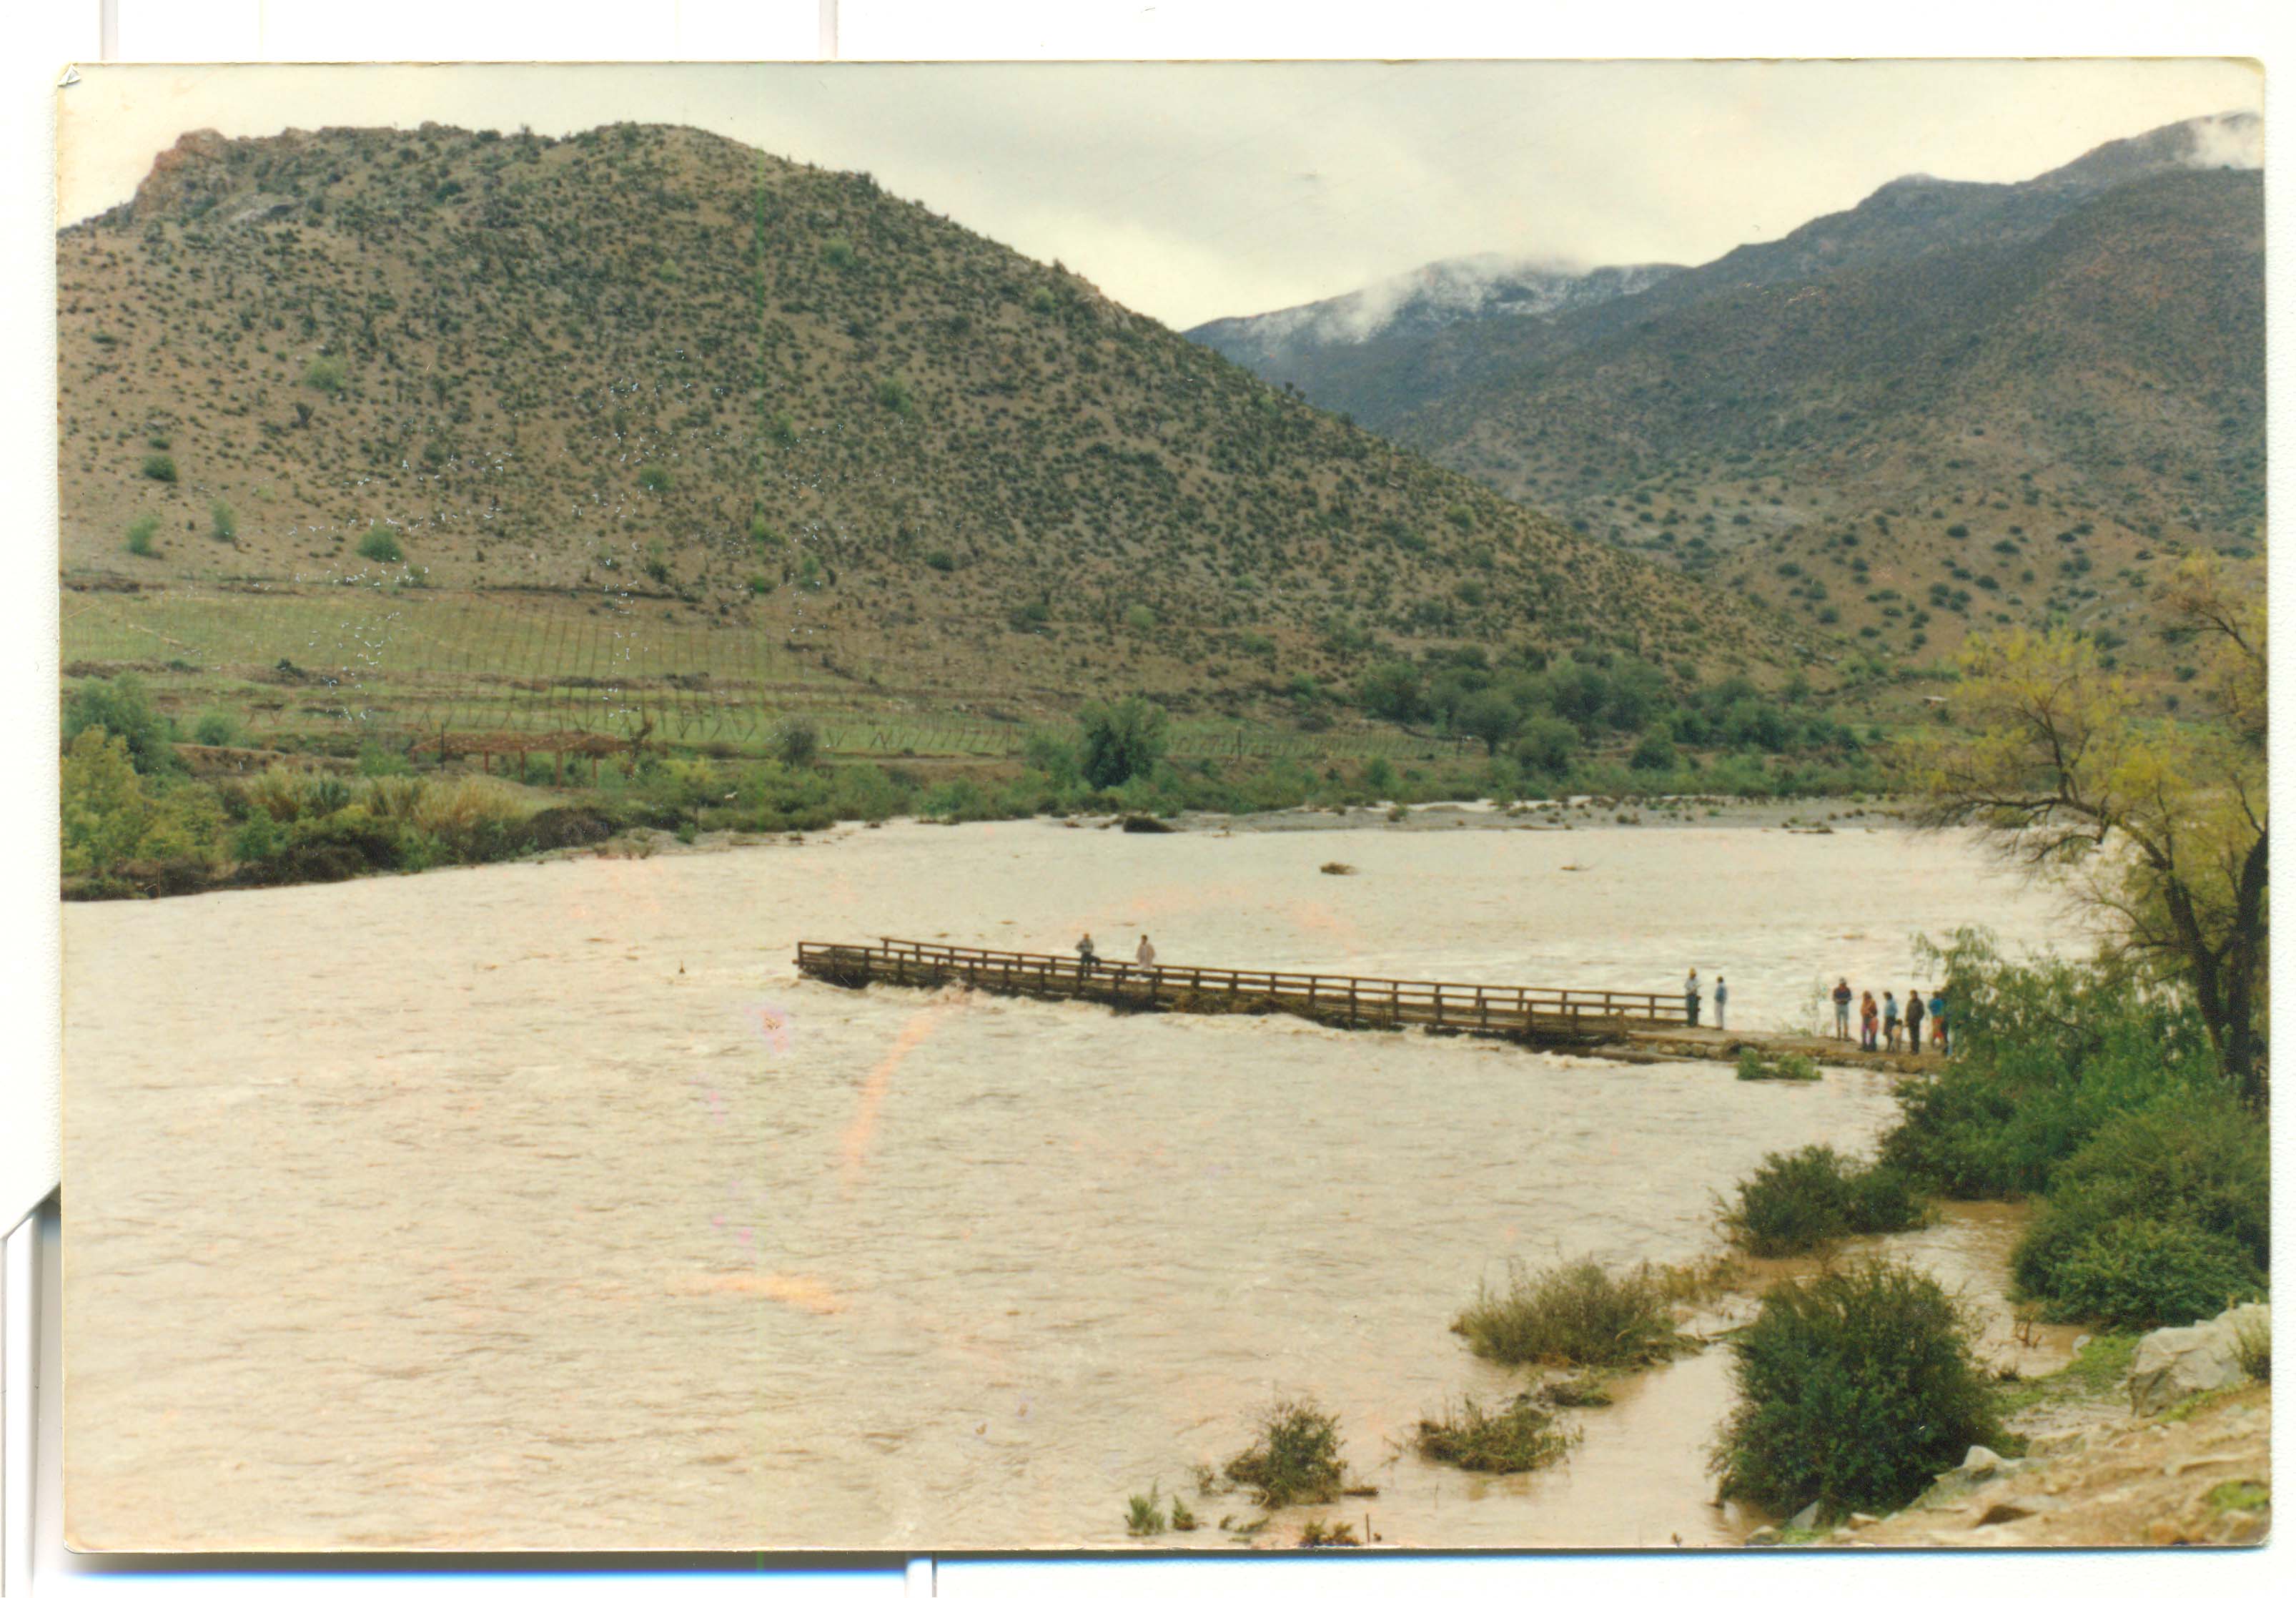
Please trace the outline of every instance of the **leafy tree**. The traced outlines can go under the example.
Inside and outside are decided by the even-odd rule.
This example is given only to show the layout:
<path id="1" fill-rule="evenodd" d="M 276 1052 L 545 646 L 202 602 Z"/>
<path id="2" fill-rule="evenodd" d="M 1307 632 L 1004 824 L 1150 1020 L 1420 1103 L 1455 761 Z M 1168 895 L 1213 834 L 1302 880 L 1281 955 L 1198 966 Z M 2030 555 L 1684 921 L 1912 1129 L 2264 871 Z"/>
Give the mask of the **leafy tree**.
<path id="1" fill-rule="evenodd" d="M 2109 916 L 2121 951 L 2155 972 L 2187 984 L 2221 1067 L 2252 1104 L 2269 1099 L 2263 1021 L 2267 949 L 2267 802 L 2265 752 L 2267 652 L 2262 591 L 2236 588 L 2212 562 L 2196 556 L 2163 589 L 2169 630 L 2194 652 L 2204 696 L 2218 713 L 2207 722 L 2142 717 L 2136 690 L 2103 665 L 2094 641 L 2061 626 L 2040 635 L 2021 629 L 1965 647 L 1950 705 L 1972 736 L 1929 753 L 1930 820 L 1989 828 L 2007 856 L 2031 869 L 2067 877 Z"/>
<path id="2" fill-rule="evenodd" d="M 1663 772 L 1675 770 L 1678 761 L 1676 746 L 1672 739 L 1663 729 L 1656 729 L 1646 734 L 1637 744 L 1631 756 L 1630 763 L 1634 770 Z"/>
<path id="3" fill-rule="evenodd" d="M 220 806 L 210 789 L 182 781 L 163 788 L 148 782 L 136 770 L 127 739 L 92 724 L 76 734 L 61 764 L 60 828 L 63 869 L 69 872 L 105 872 L 131 861 L 204 859 L 222 824 Z"/>
<path id="4" fill-rule="evenodd" d="M 1082 742 L 1080 762 L 1082 777 L 1093 788 L 1103 790 L 1119 787 L 1134 778 L 1151 775 L 1161 757 L 1168 740 L 1168 721 L 1163 708 L 1135 695 L 1111 705 L 1097 702 L 1086 705 L 1079 714 Z"/>
<path id="5" fill-rule="evenodd" d="M 777 722 L 769 734 L 768 745 L 774 758 L 791 767 L 809 767 L 818 757 L 822 737 L 817 724 L 809 719 L 793 718 Z"/>
<path id="6" fill-rule="evenodd" d="M 83 732 L 92 728 L 121 738 L 136 772 L 149 775 L 172 770 L 177 763 L 173 747 L 176 731 L 170 720 L 149 703 L 140 674 L 126 671 L 111 680 L 89 680 L 65 707 L 61 730 L 66 745 L 74 745 Z"/>
<path id="7" fill-rule="evenodd" d="M 1526 770 L 1554 777 L 1567 776 L 1578 746 L 1578 732 L 1569 722 L 1554 716 L 1536 715 L 1523 721 L 1513 747 L 1517 762 Z"/>
<path id="8" fill-rule="evenodd" d="M 1501 744 L 1513 735 L 1522 718 L 1513 700 L 1503 692 L 1488 688 L 1470 695 L 1461 701 L 1452 718 L 1452 727 L 1464 735 L 1482 739 L 1488 754 L 1496 755 Z"/>
<path id="9" fill-rule="evenodd" d="M 1602 716 L 1610 686 L 1602 671 L 1568 663 L 1553 668 L 1547 674 L 1554 712 L 1576 726 L 1582 728 L 1593 727 Z"/>
<path id="10" fill-rule="evenodd" d="M 91 724 L 73 738 L 62 762 L 61 781 L 61 819 L 62 868 L 66 872 L 101 872 L 134 856 L 148 828 L 149 804 L 126 740 Z"/>
<path id="11" fill-rule="evenodd" d="M 1611 726 L 1626 733 L 1642 730 L 1658 713 L 1668 691 L 1665 678 L 1657 669 L 1641 661 L 1626 663 L 1611 673 L 1606 691 L 1604 713 Z"/>
<path id="12" fill-rule="evenodd" d="M 1422 719 L 1426 712 L 1420 673 L 1405 662 L 1390 661 L 1375 665 L 1357 684 L 1357 698 L 1367 713 L 1404 725 Z"/>

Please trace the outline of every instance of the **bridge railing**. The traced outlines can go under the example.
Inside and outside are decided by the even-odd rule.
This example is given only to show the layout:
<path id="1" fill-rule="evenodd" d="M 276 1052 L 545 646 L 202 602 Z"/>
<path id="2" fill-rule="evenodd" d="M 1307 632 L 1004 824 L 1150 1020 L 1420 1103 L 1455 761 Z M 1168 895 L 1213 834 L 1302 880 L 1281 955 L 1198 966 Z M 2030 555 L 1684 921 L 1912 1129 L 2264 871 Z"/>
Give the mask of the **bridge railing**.
<path id="1" fill-rule="evenodd" d="M 1681 997 L 1644 993 L 1373 977 L 1350 975 L 1157 964 L 1145 969 L 1125 961 L 978 948 L 884 937 L 875 945 L 800 943 L 799 966 L 871 978 L 962 977 L 978 985 L 1021 992 L 1086 992 L 1161 1002 L 1186 993 L 1274 1001 L 1357 1019 L 1431 1022 L 1434 1025 L 1517 1029 L 1540 1025 L 1685 1026 L 1687 1007 Z"/>

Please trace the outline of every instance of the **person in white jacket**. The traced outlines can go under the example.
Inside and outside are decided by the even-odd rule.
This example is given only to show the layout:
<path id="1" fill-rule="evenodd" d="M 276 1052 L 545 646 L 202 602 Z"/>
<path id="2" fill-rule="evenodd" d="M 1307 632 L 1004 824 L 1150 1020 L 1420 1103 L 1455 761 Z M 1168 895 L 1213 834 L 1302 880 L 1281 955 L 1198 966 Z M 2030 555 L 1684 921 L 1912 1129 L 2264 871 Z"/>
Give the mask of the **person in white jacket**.
<path id="1" fill-rule="evenodd" d="M 1139 942 L 1135 959 L 1136 965 L 1143 972 L 1153 972 L 1157 958 L 1155 950 L 1147 935 L 1144 933 Z"/>

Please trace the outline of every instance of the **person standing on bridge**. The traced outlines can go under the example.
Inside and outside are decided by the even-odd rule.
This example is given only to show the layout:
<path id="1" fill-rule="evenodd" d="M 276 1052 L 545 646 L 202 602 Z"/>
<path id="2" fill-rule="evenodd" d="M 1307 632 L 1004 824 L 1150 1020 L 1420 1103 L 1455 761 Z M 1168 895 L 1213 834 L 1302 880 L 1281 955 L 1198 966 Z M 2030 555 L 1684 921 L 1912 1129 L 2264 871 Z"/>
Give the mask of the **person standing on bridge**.
<path id="1" fill-rule="evenodd" d="M 1714 989 L 1715 1024 L 1717 1030 L 1726 1030 L 1726 1003 L 1728 993 L 1726 978 L 1718 973 Z"/>
<path id="2" fill-rule="evenodd" d="M 1909 990 L 1906 1016 L 1907 1035 L 1911 1052 L 1915 1055 L 1921 1054 L 1922 1046 L 1921 1030 L 1927 1009 L 1916 990 Z"/>
<path id="3" fill-rule="evenodd" d="M 1143 973 L 1153 973 L 1157 959 L 1156 951 L 1147 935 L 1144 932 L 1137 947 L 1135 959 L 1136 965 Z"/>
<path id="4" fill-rule="evenodd" d="M 1863 994 L 1861 1009 L 1861 1046 L 1864 1051 L 1875 1051 L 1877 1040 L 1878 1008 L 1871 991 L 1867 990 Z"/>
<path id="5" fill-rule="evenodd" d="M 1849 1042 L 1849 1012 L 1854 994 L 1845 977 L 1839 977 L 1832 994 L 1835 1013 L 1837 1041 Z"/>
<path id="6" fill-rule="evenodd" d="M 1099 962 L 1095 943 L 1091 935 L 1087 930 L 1076 945 L 1076 951 L 1081 966 L 1087 973 Z"/>
<path id="7" fill-rule="evenodd" d="M 1684 991 L 1687 1024 L 1693 1027 L 1698 1026 L 1702 992 L 1701 985 L 1695 968 L 1691 968 Z"/>

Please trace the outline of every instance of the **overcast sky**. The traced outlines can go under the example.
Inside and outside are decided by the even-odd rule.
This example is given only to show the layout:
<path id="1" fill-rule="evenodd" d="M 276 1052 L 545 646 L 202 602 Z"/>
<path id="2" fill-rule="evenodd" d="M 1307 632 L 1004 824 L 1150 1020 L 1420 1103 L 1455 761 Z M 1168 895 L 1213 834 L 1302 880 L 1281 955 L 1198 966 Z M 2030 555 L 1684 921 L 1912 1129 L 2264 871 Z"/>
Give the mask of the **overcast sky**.
<path id="1" fill-rule="evenodd" d="M 873 173 L 883 186 L 1039 259 L 1061 259 L 1121 301 L 1177 326 L 1329 297 L 1439 258 L 1490 251 L 1584 263 L 1701 262 L 1852 203 L 1904 173 L 2000 182 L 2031 177 L 2109 140 L 2199 114 L 2262 108 L 2261 75 L 2242 62 L 2105 62 L 1720 63 L 1516 62 L 876 66 L 81 67 L 82 81 L 60 92 L 59 213 L 72 221 L 127 199 L 158 152 L 193 128 L 257 136 L 291 127 L 452 125 L 559 134 L 627 119 L 694 124 L 793 159 Z"/>

